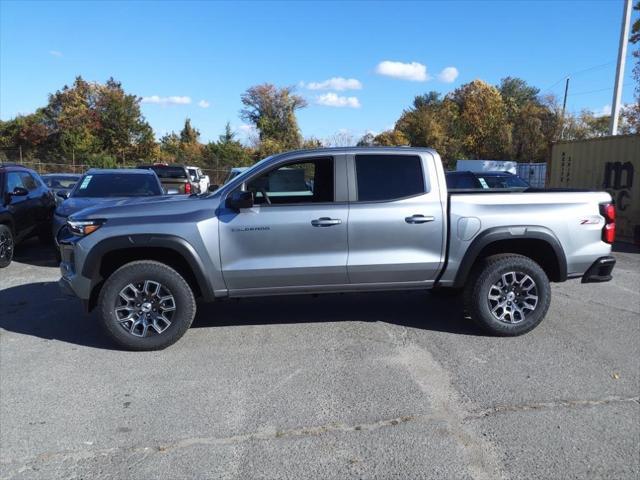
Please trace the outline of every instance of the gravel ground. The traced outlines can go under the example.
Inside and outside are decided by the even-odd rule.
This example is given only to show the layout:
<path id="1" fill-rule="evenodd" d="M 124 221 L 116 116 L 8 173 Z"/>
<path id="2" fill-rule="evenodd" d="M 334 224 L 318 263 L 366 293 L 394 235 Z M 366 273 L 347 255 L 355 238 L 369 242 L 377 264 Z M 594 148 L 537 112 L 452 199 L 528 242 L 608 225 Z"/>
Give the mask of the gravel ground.
<path id="1" fill-rule="evenodd" d="M 612 283 L 582 285 L 577 281 L 554 285 L 552 305 L 546 320 L 534 331 L 520 338 L 488 338 L 462 318 L 459 302 L 418 292 L 306 296 L 229 301 L 200 306 L 194 326 L 177 344 L 162 352 L 136 353 L 117 351 L 102 335 L 95 322 L 95 314 L 85 315 L 78 300 L 61 295 L 56 283 L 59 276 L 50 252 L 32 241 L 17 250 L 17 260 L 8 268 L 0 271 L 0 479 L 205 478 L 429 478 L 482 479 L 505 478 L 577 478 L 638 479 L 640 475 L 640 254 L 629 248 L 619 248 Z"/>

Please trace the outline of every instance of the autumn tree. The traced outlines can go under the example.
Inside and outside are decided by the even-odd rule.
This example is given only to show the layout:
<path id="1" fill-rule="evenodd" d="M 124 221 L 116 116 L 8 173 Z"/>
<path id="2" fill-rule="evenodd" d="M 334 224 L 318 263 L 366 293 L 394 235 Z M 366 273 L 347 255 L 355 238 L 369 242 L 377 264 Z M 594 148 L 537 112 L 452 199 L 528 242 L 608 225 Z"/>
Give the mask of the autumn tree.
<path id="1" fill-rule="evenodd" d="M 485 159 L 508 159 L 511 142 L 511 126 L 508 122 L 506 106 L 498 89 L 480 80 L 475 80 L 456 89 L 450 96 L 451 100 L 458 106 L 459 112 L 458 125 L 460 136 L 464 149 L 472 158 Z"/>
<path id="2" fill-rule="evenodd" d="M 294 94 L 292 87 L 279 88 L 271 84 L 267 83 L 251 87 L 240 97 L 244 107 L 240 113 L 242 119 L 254 125 L 258 131 L 260 143 L 259 148 L 265 154 L 275 153 L 280 151 L 299 148 L 302 142 L 302 138 L 297 121 L 296 111 L 307 106 L 306 100 L 300 96 Z"/>

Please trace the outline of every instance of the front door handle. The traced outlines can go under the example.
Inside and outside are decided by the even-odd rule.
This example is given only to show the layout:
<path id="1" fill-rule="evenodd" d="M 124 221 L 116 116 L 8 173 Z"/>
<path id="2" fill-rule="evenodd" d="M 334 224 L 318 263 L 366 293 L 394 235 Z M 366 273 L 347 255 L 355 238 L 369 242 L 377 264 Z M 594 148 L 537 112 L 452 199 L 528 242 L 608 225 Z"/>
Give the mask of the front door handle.
<path id="1" fill-rule="evenodd" d="M 322 218 L 312 220 L 311 222 L 312 226 L 317 227 L 326 227 L 336 225 L 338 225 L 342 223 L 341 219 L 334 219 L 327 217 L 320 217 Z"/>
<path id="2" fill-rule="evenodd" d="M 416 214 L 414 215 L 409 217 L 405 217 L 405 222 L 411 224 L 420 224 L 434 221 L 436 217 L 432 216 L 425 216 L 420 214 Z"/>

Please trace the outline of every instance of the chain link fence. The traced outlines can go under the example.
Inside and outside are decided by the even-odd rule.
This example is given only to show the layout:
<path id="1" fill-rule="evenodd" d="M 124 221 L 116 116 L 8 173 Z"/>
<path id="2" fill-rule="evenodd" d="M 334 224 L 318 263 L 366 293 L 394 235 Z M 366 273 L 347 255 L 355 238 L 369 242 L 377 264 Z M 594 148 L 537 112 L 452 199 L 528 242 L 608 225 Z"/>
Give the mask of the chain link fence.
<path id="1" fill-rule="evenodd" d="M 5 159 L 0 158 L 0 162 L 17 163 L 37 172 L 38 174 L 63 173 L 82 174 L 94 166 L 84 163 L 74 163 L 70 162 L 66 163 L 43 161 L 38 159 L 18 160 L 20 159 Z M 229 174 L 229 169 L 213 169 L 196 167 L 201 169 L 205 175 L 209 175 L 210 184 L 215 185 L 222 185 Z M 134 168 L 139 164 L 127 163 L 118 164 L 117 168 Z"/>

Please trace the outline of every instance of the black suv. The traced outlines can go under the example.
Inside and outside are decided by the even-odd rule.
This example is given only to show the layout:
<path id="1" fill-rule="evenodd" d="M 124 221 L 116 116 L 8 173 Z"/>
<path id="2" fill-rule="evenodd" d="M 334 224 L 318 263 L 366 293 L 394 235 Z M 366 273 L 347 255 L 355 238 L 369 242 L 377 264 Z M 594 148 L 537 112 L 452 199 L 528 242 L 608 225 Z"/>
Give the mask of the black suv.
<path id="1" fill-rule="evenodd" d="M 52 193 L 37 173 L 20 165 L 0 163 L 0 268 L 6 267 L 12 262 L 14 245 L 31 236 L 38 235 L 43 242 L 49 242 L 51 238 L 51 222 L 55 205 L 55 200 Z"/>

